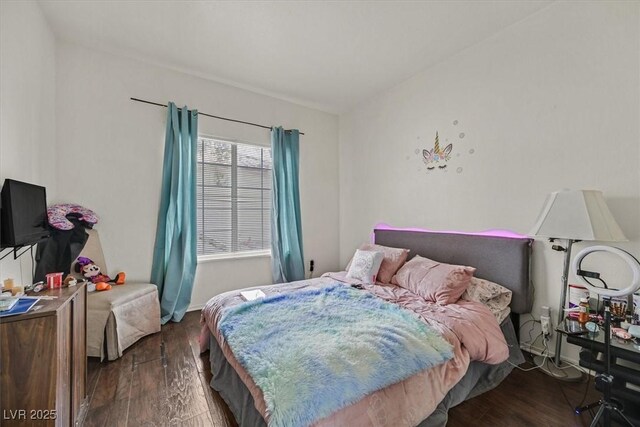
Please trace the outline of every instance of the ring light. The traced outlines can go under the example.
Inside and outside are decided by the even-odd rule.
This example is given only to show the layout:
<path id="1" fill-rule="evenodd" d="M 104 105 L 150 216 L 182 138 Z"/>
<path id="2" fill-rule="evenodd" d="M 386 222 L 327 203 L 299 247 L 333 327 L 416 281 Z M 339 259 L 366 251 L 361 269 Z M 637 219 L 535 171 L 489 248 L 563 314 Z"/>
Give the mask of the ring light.
<path id="1" fill-rule="evenodd" d="M 584 249 L 577 254 L 572 263 L 572 269 L 576 274 L 584 286 L 591 292 L 601 295 L 615 297 L 626 296 L 640 289 L 640 262 L 634 256 L 623 250 L 615 247 L 603 246 L 592 246 Z M 615 290 L 598 287 L 593 286 L 584 279 L 584 275 L 579 275 L 580 266 L 583 259 L 591 253 L 600 251 L 612 253 L 622 258 L 628 265 L 633 273 L 633 277 L 629 286 L 623 289 Z"/>

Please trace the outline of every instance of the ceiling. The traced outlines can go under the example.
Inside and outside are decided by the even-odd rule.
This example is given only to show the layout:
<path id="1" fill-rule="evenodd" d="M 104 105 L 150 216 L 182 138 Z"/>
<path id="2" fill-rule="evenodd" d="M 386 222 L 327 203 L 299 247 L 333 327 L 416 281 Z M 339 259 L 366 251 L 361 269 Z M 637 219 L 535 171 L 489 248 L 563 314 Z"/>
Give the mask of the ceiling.
<path id="1" fill-rule="evenodd" d="M 57 38 L 102 50 L 133 56 L 222 82 L 275 96 L 334 113 L 343 112 L 473 44 L 477 43 L 546 6 L 550 1 L 439 1 L 417 2 L 355 1 L 264 1 L 258 2 L 232 1 L 95 1 L 41 0 L 40 4 Z"/>

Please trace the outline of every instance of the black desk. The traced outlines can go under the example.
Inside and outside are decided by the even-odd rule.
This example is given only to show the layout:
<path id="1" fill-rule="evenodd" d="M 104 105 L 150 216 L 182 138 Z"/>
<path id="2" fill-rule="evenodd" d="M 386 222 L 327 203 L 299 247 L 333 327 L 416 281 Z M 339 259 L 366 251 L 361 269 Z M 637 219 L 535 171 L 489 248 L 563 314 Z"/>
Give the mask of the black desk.
<path id="1" fill-rule="evenodd" d="M 640 386 L 640 346 L 633 341 L 623 341 L 614 336 L 611 340 L 611 373 L 614 377 L 612 388 L 612 396 L 620 401 L 624 406 L 624 414 L 640 426 Z M 581 347 L 579 364 L 583 367 L 593 370 L 600 374 L 604 369 L 603 355 L 604 349 L 604 334 L 602 330 L 596 334 L 580 335 L 567 335 L 567 342 Z"/>

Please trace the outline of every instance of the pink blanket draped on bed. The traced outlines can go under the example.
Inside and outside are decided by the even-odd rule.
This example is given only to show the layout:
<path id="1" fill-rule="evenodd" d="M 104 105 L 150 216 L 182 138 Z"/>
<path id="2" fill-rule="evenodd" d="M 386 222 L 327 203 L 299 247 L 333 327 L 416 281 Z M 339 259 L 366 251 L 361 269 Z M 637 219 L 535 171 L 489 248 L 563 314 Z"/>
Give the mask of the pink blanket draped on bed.
<path id="1" fill-rule="evenodd" d="M 418 314 L 422 320 L 438 330 L 454 347 L 454 357 L 446 363 L 425 370 L 402 381 L 379 390 L 366 396 L 354 404 L 346 407 L 318 421 L 313 425 L 320 427 L 340 425 L 359 426 L 415 426 L 430 415 L 447 393 L 465 374 L 470 362 L 475 360 L 497 365 L 508 358 L 508 347 L 496 319 L 488 308 L 479 303 L 460 300 L 457 304 L 442 306 L 428 302 L 407 290 L 394 285 L 371 285 L 363 285 L 366 290 L 386 301 L 397 304 Z M 226 358 L 247 387 L 254 400 L 256 408 L 268 423 L 269 416 L 260 388 L 256 386 L 251 377 L 238 362 L 218 330 L 217 325 L 221 314 L 224 309 L 244 302 L 239 291 L 231 291 L 212 298 L 202 311 L 201 351 L 207 351 L 210 333 L 216 338 Z M 285 284 L 260 287 L 267 295 L 275 294 L 297 289 L 323 287 L 338 281 L 348 283 L 353 281 L 345 278 L 345 273 L 329 273 L 321 278 L 306 280 Z"/>

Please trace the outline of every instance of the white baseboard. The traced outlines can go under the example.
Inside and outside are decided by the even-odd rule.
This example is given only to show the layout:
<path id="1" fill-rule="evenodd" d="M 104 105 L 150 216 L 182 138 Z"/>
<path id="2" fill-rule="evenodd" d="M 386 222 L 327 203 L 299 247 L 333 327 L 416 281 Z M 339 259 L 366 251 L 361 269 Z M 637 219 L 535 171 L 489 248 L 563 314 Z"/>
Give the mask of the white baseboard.
<path id="1" fill-rule="evenodd" d="M 187 310 L 187 312 L 198 311 L 203 309 L 205 305 L 206 304 L 198 304 L 194 305 L 190 305 Z"/>
<path id="2" fill-rule="evenodd" d="M 542 354 L 546 352 L 549 357 L 553 357 L 555 354 L 551 352 L 551 350 L 550 349 L 546 350 L 544 348 L 537 345 L 532 346 L 527 342 L 522 342 L 524 343 L 520 343 L 520 349 L 524 351 L 532 354 L 541 356 Z"/>
<path id="3" fill-rule="evenodd" d="M 544 347 L 534 346 L 529 346 L 529 344 L 525 342 L 520 344 L 520 350 L 539 356 L 543 356 L 544 352 L 550 358 L 555 357 L 555 354 L 550 351 L 545 351 Z M 594 373 L 583 367 L 579 366 L 579 361 L 574 359 L 563 356 L 561 356 L 561 360 L 574 366 L 578 369 L 585 373 L 593 375 Z"/>

